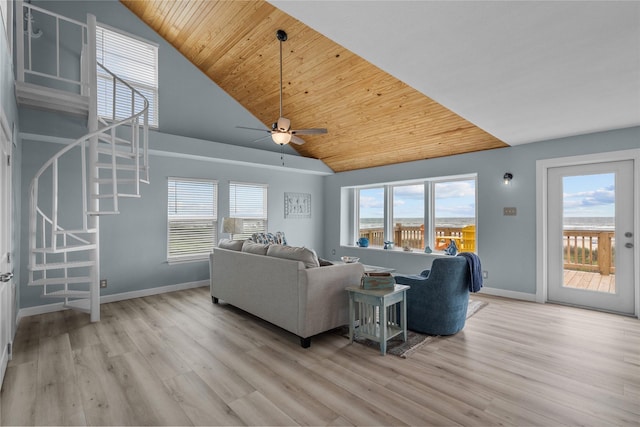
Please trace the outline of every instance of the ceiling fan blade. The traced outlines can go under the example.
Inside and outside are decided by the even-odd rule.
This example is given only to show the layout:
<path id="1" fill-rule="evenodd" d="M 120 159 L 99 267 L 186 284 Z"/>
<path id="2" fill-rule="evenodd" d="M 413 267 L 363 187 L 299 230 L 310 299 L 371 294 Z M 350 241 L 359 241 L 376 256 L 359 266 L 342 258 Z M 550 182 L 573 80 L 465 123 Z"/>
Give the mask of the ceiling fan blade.
<path id="1" fill-rule="evenodd" d="M 292 135 L 292 137 L 290 143 L 296 144 L 297 145 L 301 145 L 305 143 L 305 141 L 299 137 Z"/>
<path id="2" fill-rule="evenodd" d="M 271 130 L 267 129 L 253 128 L 252 127 L 236 126 L 236 128 L 242 129 L 253 130 L 266 132 L 271 133 Z"/>
<path id="3" fill-rule="evenodd" d="M 326 128 L 312 128 L 308 129 L 302 129 L 292 130 L 291 133 L 295 135 L 296 134 L 304 135 L 325 134 L 328 132 Z"/>
<path id="4" fill-rule="evenodd" d="M 261 137 L 252 141 L 252 143 L 258 142 L 261 141 L 268 139 L 272 138 L 271 137 L 271 135 L 268 135 Z"/>

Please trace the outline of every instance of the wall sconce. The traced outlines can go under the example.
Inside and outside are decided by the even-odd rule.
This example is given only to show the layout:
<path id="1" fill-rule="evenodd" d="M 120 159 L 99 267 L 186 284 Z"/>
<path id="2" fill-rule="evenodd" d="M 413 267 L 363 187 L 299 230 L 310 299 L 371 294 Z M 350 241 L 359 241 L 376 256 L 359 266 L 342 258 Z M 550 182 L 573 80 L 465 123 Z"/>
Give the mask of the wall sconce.
<path id="1" fill-rule="evenodd" d="M 506 172 L 503 177 L 504 186 L 505 185 L 510 185 L 513 178 L 513 174 L 509 172 Z"/>

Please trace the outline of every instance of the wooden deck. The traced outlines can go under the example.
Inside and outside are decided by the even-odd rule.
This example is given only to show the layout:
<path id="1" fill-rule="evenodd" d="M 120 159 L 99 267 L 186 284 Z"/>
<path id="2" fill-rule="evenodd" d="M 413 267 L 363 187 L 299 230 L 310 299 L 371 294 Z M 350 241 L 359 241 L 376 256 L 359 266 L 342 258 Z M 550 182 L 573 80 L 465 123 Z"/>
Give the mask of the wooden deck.
<path id="1" fill-rule="evenodd" d="M 615 293 L 615 274 L 606 275 L 602 275 L 596 272 L 587 272 L 564 269 L 564 283 L 566 287 L 577 288 L 588 290 L 610 293 Z"/>

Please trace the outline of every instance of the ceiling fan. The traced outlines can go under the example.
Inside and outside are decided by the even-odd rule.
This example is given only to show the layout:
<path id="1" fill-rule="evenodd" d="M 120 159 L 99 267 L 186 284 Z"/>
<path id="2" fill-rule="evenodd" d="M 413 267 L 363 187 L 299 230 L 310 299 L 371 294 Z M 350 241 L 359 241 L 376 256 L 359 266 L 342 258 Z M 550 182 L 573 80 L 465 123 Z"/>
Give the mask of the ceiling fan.
<path id="1" fill-rule="evenodd" d="M 299 145 L 304 144 L 305 141 L 296 135 L 304 135 L 323 134 L 327 133 L 327 128 L 291 129 L 291 121 L 287 118 L 283 117 L 282 108 L 283 79 L 282 78 L 282 44 L 288 37 L 286 32 L 280 29 L 276 32 L 276 36 L 280 43 L 280 107 L 278 120 L 272 124 L 270 129 L 262 129 L 239 126 L 237 128 L 270 132 L 273 142 L 282 146 L 291 142 Z"/>

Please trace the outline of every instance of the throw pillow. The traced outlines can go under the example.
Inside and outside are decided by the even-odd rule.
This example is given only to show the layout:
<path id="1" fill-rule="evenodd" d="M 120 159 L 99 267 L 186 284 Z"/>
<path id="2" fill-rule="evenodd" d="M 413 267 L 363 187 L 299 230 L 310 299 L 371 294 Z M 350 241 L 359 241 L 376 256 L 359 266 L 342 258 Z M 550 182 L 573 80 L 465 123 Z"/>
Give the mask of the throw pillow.
<path id="1" fill-rule="evenodd" d="M 232 250 L 237 251 L 241 251 L 243 246 L 244 241 L 243 240 L 239 240 L 221 239 L 218 243 L 218 247 L 224 249 Z"/>
<path id="2" fill-rule="evenodd" d="M 316 253 L 311 249 L 306 248 L 280 245 L 270 245 L 267 251 L 267 256 L 270 256 L 304 262 L 305 268 L 312 268 L 320 266 Z"/>
<path id="3" fill-rule="evenodd" d="M 243 242 L 242 252 L 245 252 L 260 255 L 266 255 L 268 249 L 270 245 L 266 244 L 261 244 L 252 242 L 252 241 L 247 240 Z"/>

